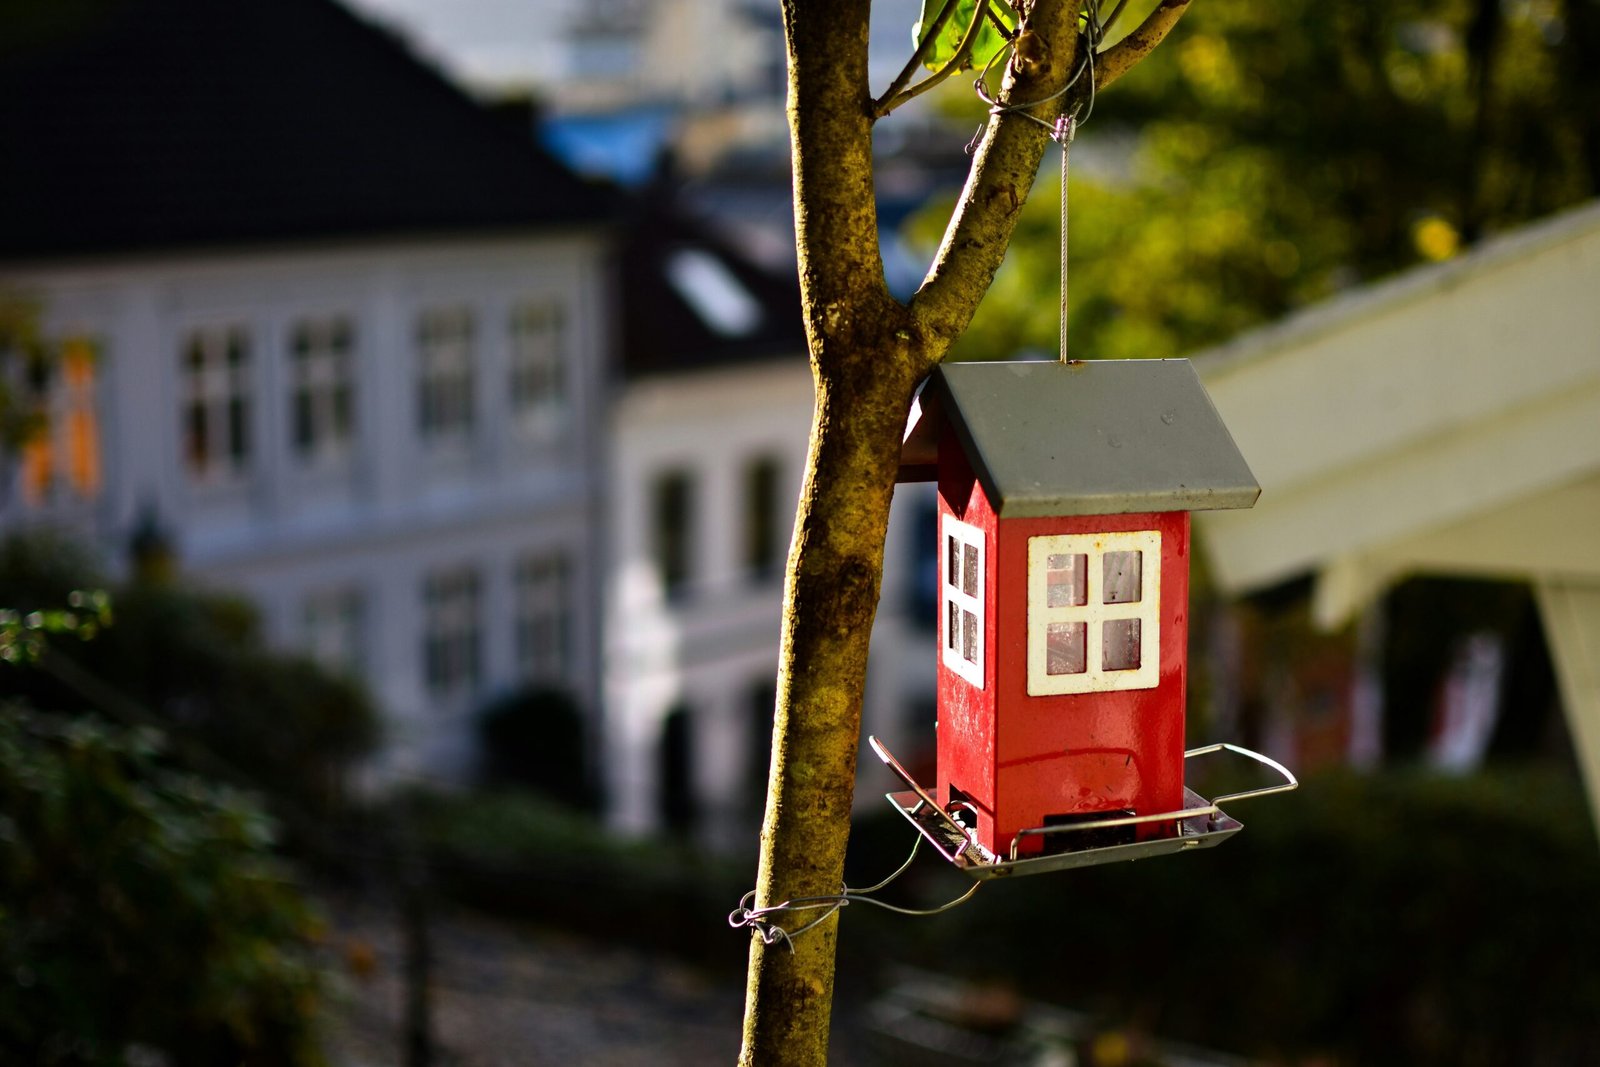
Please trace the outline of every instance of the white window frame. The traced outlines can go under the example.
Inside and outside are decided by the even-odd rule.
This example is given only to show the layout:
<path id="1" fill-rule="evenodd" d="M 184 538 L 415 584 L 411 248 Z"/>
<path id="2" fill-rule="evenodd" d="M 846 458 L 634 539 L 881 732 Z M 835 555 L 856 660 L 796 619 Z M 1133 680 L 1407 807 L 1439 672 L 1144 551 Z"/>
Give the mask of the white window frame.
<path id="1" fill-rule="evenodd" d="M 749 581 L 758 585 L 773 580 L 782 573 L 786 546 L 783 540 L 782 486 L 784 478 L 783 458 L 775 452 L 765 452 L 750 457 L 743 464 L 741 470 L 741 563 Z"/>
<path id="2" fill-rule="evenodd" d="M 290 387 L 289 420 L 289 443 L 298 463 L 305 465 L 335 463 L 349 458 L 355 435 L 356 343 L 354 320 L 345 314 L 300 318 L 290 325 L 288 346 Z M 305 440 L 301 440 L 301 417 L 305 419 Z"/>
<path id="3" fill-rule="evenodd" d="M 251 330 L 238 321 L 196 325 L 183 333 L 179 350 L 180 435 L 183 464 L 190 480 L 201 485 L 225 485 L 244 481 L 254 461 L 254 421 L 257 415 L 253 401 L 254 340 Z M 203 412 L 205 430 L 198 455 L 193 447 L 193 416 L 196 411 Z"/>
<path id="4" fill-rule="evenodd" d="M 514 625 L 518 672 L 523 682 L 557 684 L 566 682 L 571 653 L 572 609 L 571 589 L 573 569 L 569 555 L 560 550 L 524 555 L 516 563 L 513 574 L 515 609 Z"/>
<path id="5" fill-rule="evenodd" d="M 423 312 L 418 321 L 418 431 L 425 442 L 463 441 L 472 435 L 477 421 L 476 402 L 476 317 L 471 307 L 458 305 L 433 308 Z"/>
<path id="6" fill-rule="evenodd" d="M 985 649 L 987 633 L 985 604 L 987 555 L 985 534 L 981 528 L 960 521 L 947 514 L 942 516 L 939 547 L 940 566 L 940 642 L 942 661 L 947 668 L 979 689 L 984 689 L 985 667 Z M 975 548 L 977 575 L 976 596 L 966 594 L 961 582 L 961 574 L 950 574 L 950 545 L 953 540 L 963 551 L 969 547 Z M 969 626 L 976 629 L 975 658 L 970 660 L 964 655 L 964 629 Z M 952 607 L 961 619 L 971 619 L 957 628 L 951 625 Z"/>
<path id="7" fill-rule="evenodd" d="M 423 655 L 421 664 L 425 688 L 433 698 L 445 701 L 476 693 L 483 680 L 483 586 L 478 569 L 470 564 L 433 571 L 425 576 L 422 590 L 423 612 Z"/>
<path id="8" fill-rule="evenodd" d="M 366 605 L 362 590 L 354 586 L 336 586 L 313 591 L 304 598 L 302 606 L 304 644 L 307 654 L 325 667 L 352 677 L 359 677 L 365 665 Z"/>
<path id="9" fill-rule="evenodd" d="M 649 530 L 651 557 L 666 600 L 677 602 L 687 598 L 699 577 L 698 553 L 700 534 L 697 507 L 703 490 L 699 472 L 687 464 L 665 467 L 655 472 L 649 482 Z M 682 512 L 668 511 L 666 495 L 669 486 L 682 485 Z M 671 575 L 668 563 L 680 563 L 681 574 Z M 676 558 L 673 549 L 682 555 Z"/>
<path id="10" fill-rule="evenodd" d="M 41 509 L 96 499 L 103 483 L 103 461 L 100 438 L 99 383 L 102 345 L 96 338 L 76 333 L 60 345 L 55 362 L 34 363 L 20 350 L 0 349 L 0 389 L 9 389 L 16 410 L 43 419 L 35 434 L 20 443 L 19 457 L 12 474 L 24 508 Z"/>
<path id="11" fill-rule="evenodd" d="M 508 390 L 514 423 L 520 432 L 539 438 L 555 437 L 567 426 L 569 414 L 569 394 L 566 307 L 559 299 L 521 301 L 512 310 L 509 324 L 510 360 Z"/>
<path id="12" fill-rule="evenodd" d="M 1161 594 L 1161 533 L 1157 530 L 1035 536 L 1028 540 L 1028 577 L 1027 691 L 1030 696 L 1041 696 L 1148 689 L 1159 685 Z M 1087 567 L 1085 604 L 1051 607 L 1048 602 L 1048 562 L 1050 555 L 1085 555 Z M 1071 674 L 1049 674 L 1047 633 L 1050 623 L 1084 623 L 1086 652 L 1085 671 Z M 1104 603 L 1103 584 L 1104 557 L 1111 552 L 1141 552 L 1140 600 L 1127 603 Z M 1103 662 L 1103 631 L 1105 623 L 1134 620 L 1140 623 L 1140 662 L 1136 669 L 1105 670 Z"/>

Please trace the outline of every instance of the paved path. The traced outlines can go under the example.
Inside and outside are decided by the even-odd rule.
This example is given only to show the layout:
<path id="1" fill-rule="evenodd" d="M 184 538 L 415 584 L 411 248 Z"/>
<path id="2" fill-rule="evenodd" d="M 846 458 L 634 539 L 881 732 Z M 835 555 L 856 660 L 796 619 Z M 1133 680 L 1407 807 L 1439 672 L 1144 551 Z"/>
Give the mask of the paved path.
<path id="1" fill-rule="evenodd" d="M 712 979 L 677 961 L 564 933 L 513 926 L 478 916 L 441 909 L 431 924 L 434 960 L 432 1016 L 438 1067 L 665 1067 L 734 1063 L 738 1053 L 743 991 L 739 978 Z M 333 1067 L 387 1067 L 401 1063 L 402 958 L 397 920 L 392 911 L 335 903 L 324 905 L 330 920 L 329 945 L 343 964 L 333 997 L 327 1050 Z"/>

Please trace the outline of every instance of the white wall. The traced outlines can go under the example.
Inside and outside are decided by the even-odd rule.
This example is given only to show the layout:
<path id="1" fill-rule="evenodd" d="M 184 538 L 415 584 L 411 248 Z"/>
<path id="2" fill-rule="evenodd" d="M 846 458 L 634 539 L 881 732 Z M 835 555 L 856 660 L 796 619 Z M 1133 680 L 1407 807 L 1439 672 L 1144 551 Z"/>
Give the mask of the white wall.
<path id="1" fill-rule="evenodd" d="M 478 698 L 514 684 L 510 575 L 519 553 L 564 547 L 574 564 L 571 681 L 592 707 L 598 697 L 595 539 L 598 454 L 606 332 L 602 248 L 593 237 L 573 234 L 520 238 L 385 243 L 51 265 L 0 274 L 0 290 L 38 300 L 49 335 L 87 334 L 100 344 L 101 436 L 106 484 L 96 505 L 71 523 L 116 556 L 146 510 L 175 538 L 184 570 L 206 582 L 247 592 L 260 603 L 271 638 L 289 648 L 301 643 L 304 599 L 318 589 L 358 587 L 367 599 L 366 673 L 391 721 L 391 767 L 459 775 L 469 764 L 468 701 L 439 709 L 424 690 L 421 672 L 423 575 L 435 567 L 467 562 L 479 568 L 483 585 L 484 682 Z M 197 485 L 183 463 L 179 355 L 185 335 L 198 325 L 239 324 L 250 336 L 250 471 L 236 486 Z M 316 472 L 301 469 L 291 449 L 288 337 L 294 321 L 320 313 L 342 315 L 355 325 L 356 438 L 349 462 Z M 425 309 L 454 305 L 470 308 L 476 321 L 475 430 L 467 447 L 446 454 L 426 446 L 417 431 L 417 316 Z M 550 297 L 566 307 L 570 423 L 558 434 L 535 438 L 520 435 L 507 416 L 508 320 L 515 301 Z"/>
<path id="2" fill-rule="evenodd" d="M 809 440 L 813 390 L 808 365 L 799 353 L 791 361 L 690 373 L 629 384 L 613 409 L 609 487 L 611 534 L 607 565 L 605 673 L 607 780 L 611 822 L 621 830 L 643 833 L 657 827 L 662 728 L 668 714 L 678 705 L 689 709 L 701 841 L 718 847 L 754 843 L 761 813 L 748 784 L 753 775 L 764 783 L 766 735 L 755 736 L 750 691 L 775 679 L 782 595 L 781 576 L 758 582 L 741 570 L 742 478 L 747 462 L 768 454 L 781 459 L 781 551 L 786 553 Z M 865 717 L 866 727 L 898 740 L 911 716 L 907 709 L 931 701 L 934 681 L 932 619 L 920 624 L 906 617 L 915 501 L 932 495 L 928 486 L 905 486 L 897 499 L 888 542 L 885 581 L 874 640 Z M 696 481 L 698 545 L 688 589 L 677 600 L 664 597 L 653 554 L 651 504 L 654 479 L 674 469 L 690 472 Z M 872 763 L 861 765 L 868 785 L 857 793 L 866 802 L 879 801 Z"/>

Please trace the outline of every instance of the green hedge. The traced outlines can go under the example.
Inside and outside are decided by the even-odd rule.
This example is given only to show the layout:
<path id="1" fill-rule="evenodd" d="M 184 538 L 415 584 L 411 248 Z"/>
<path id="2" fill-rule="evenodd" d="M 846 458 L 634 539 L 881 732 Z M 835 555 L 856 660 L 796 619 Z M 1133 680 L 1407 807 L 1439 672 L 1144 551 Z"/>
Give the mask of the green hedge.
<path id="1" fill-rule="evenodd" d="M 315 1065 L 322 1062 L 314 1027 L 322 981 L 311 942 L 316 920 L 271 853 L 272 824 L 250 797 L 163 766 L 159 732 L 116 728 L 94 718 L 44 715 L 9 702 L 0 703 L 0 1063 L 115 1066 L 138 1061 L 182 1067 Z"/>
<path id="2" fill-rule="evenodd" d="M 725 917 L 754 879 L 754 862 L 707 854 L 668 839 L 622 840 L 608 835 L 595 820 L 526 791 L 504 790 L 489 793 L 421 796 L 404 801 L 416 819 L 436 885 L 456 900 L 500 914 L 553 927 L 578 929 L 645 948 L 672 952 L 719 970 L 741 967 L 746 956 L 746 941 L 727 926 Z"/>
<path id="3" fill-rule="evenodd" d="M 1355 1065 L 1590 1063 L 1600 1042 L 1600 851 L 1581 791 L 1570 776 L 1547 770 L 1505 770 L 1459 780 L 1416 773 L 1318 777 L 1294 793 L 1235 805 L 1246 829 L 1217 848 L 1178 856 L 991 883 L 966 904 L 938 917 L 912 918 L 859 906 L 846 909 L 840 942 L 841 1019 L 876 989 L 875 976 L 897 962 L 1013 987 L 1023 995 L 1092 1012 L 1105 1023 L 1256 1057 L 1292 1060 L 1320 1056 Z M 754 856 L 712 859 L 661 841 L 617 843 L 588 822 L 524 794 L 428 799 L 422 823 L 442 886 L 458 898 L 514 916 L 674 951 L 726 972 L 742 968 L 748 936 L 727 929 L 724 917 L 754 878 Z M 912 829 L 886 806 L 855 823 L 847 872 L 851 885 L 871 884 L 895 868 L 911 849 Z M 952 898 L 970 883 L 935 857 L 924 855 L 885 896 L 898 903 L 924 907 Z"/>
<path id="4" fill-rule="evenodd" d="M 1298 793 L 1236 805 L 1246 829 L 1214 850 L 995 883 L 946 917 L 899 921 L 855 912 L 846 919 L 876 955 L 1014 984 L 1025 994 L 1087 1009 L 1161 1035 L 1258 1056 L 1330 1055 L 1347 1064 L 1449 1064 L 1590 1063 L 1600 1045 L 1600 852 L 1581 792 L 1571 777 L 1548 771 L 1515 770 L 1459 780 L 1418 774 L 1321 777 L 1306 783 Z M 927 899 L 951 889 L 945 873 L 920 889 Z"/>

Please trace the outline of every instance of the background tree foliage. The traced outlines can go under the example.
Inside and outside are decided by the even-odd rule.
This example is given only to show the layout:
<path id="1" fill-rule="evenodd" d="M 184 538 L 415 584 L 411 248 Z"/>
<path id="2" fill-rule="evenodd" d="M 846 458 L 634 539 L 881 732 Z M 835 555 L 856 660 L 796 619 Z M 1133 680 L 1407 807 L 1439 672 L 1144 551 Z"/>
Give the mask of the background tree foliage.
<path id="1" fill-rule="evenodd" d="M 126 583 L 111 585 L 86 554 L 68 541 L 32 534 L 0 541 L 0 605 L 25 613 L 63 607 L 74 590 L 111 588 L 116 622 L 90 642 L 58 642 L 36 667 L 11 672 L 10 691 L 44 708 L 65 711 L 96 709 L 115 714 L 115 702 L 231 767 L 248 769 L 251 785 L 304 813 L 327 817 L 340 806 L 348 771 L 378 740 L 378 718 L 369 696 L 356 681 L 332 674 L 308 660 L 268 650 L 255 611 L 239 598 L 202 591 L 155 574 L 137 574 Z M 215 775 L 216 764 L 191 768 Z"/>
<path id="2" fill-rule="evenodd" d="M 308 1065 L 321 1062 L 312 1030 L 320 981 L 308 951 L 314 920 L 272 856 L 272 823 L 245 795 L 174 770 L 164 762 L 161 736 L 156 730 L 115 728 L 96 718 L 39 714 L 14 701 L 0 707 L 0 1061 L 22 1064 Z"/>
<path id="3" fill-rule="evenodd" d="M 1168 357 L 1215 342 L 1352 284 L 1420 262 L 1446 258 L 1467 242 L 1593 196 L 1600 190 L 1600 69 L 1584 60 L 1600 49 L 1600 4 L 1592 0 L 1404 0 L 1383 4 L 1330 4 L 1309 0 L 1206 0 L 1191 9 L 1169 40 L 1097 104 L 1074 149 L 1071 188 L 1071 322 L 1073 354 L 1094 357 Z M 1027 204 L 1002 271 L 953 358 L 1007 358 L 1022 350 L 1054 350 L 1057 333 L 1058 207 L 1052 180 Z M 931 245 L 948 210 L 933 211 L 914 223 L 914 234 Z"/>
<path id="4" fill-rule="evenodd" d="M 314 1026 L 322 985 L 312 948 L 317 923 L 281 861 L 270 804 L 325 861 L 350 766 L 375 740 L 374 710 L 357 684 L 265 648 L 254 613 L 237 600 L 193 590 L 149 568 L 119 586 L 108 583 L 84 550 L 65 540 L 33 533 L 0 541 L 0 836 L 0 1062 L 49 1064 L 254 1065 L 301 1067 L 322 1062 Z"/>

